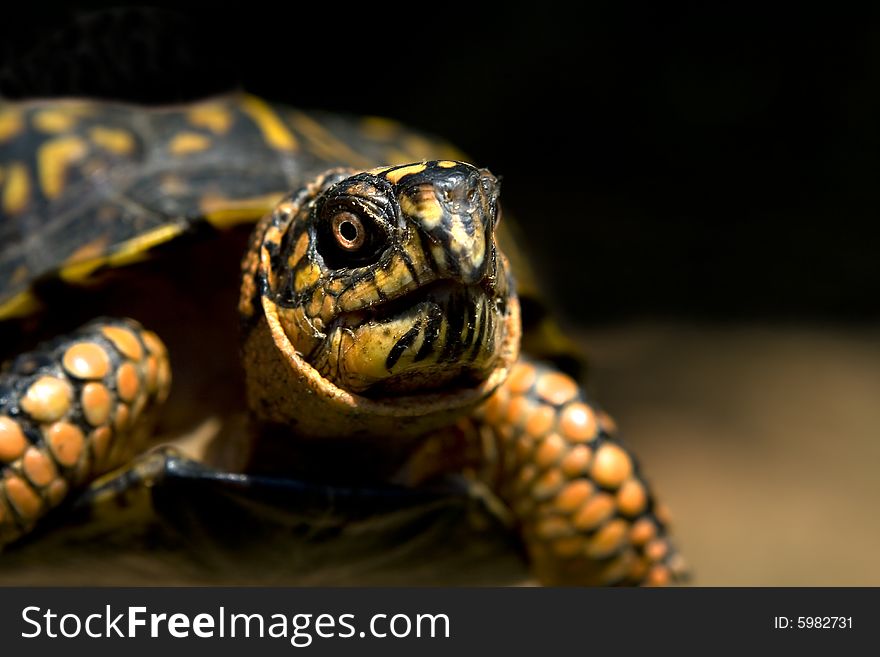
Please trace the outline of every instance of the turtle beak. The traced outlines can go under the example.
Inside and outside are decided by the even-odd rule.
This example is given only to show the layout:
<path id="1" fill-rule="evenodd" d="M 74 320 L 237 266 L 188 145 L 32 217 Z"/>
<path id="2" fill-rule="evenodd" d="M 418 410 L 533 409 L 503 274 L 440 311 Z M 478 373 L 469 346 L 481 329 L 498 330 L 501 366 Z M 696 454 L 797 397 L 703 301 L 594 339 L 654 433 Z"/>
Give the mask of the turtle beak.
<path id="1" fill-rule="evenodd" d="M 467 286 L 482 282 L 492 270 L 495 253 L 494 234 L 498 209 L 498 180 L 487 171 L 469 168 L 462 171 L 450 170 L 430 181 L 419 181 L 401 190 L 400 199 L 401 209 L 418 228 L 425 238 L 427 250 L 436 265 L 436 272 L 439 278 L 453 280 Z"/>

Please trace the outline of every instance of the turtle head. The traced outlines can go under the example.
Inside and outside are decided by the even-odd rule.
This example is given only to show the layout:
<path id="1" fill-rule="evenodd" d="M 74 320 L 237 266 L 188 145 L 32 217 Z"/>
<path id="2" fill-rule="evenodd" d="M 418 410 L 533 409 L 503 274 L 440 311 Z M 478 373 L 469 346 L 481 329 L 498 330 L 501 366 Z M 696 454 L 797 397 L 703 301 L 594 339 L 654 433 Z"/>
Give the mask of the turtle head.
<path id="1" fill-rule="evenodd" d="M 519 314 L 506 259 L 496 245 L 495 229 L 500 213 L 498 180 L 488 171 L 461 162 L 437 161 L 359 172 L 337 170 L 325 173 L 312 184 L 284 200 L 258 227 L 249 258 L 256 275 L 262 308 L 277 347 L 285 342 L 300 361 L 294 367 L 318 376 L 335 389 L 363 400 L 392 404 L 398 413 L 404 397 L 416 405 L 455 398 L 473 405 L 499 384 L 518 352 Z"/>

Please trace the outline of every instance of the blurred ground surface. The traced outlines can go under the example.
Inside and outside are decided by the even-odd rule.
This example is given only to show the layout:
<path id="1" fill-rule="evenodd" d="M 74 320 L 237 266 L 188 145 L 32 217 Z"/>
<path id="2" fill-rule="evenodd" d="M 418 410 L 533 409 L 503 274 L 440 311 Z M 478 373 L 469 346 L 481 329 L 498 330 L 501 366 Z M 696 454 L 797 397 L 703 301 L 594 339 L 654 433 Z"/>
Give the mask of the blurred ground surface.
<path id="1" fill-rule="evenodd" d="M 618 421 L 624 439 L 636 449 L 649 477 L 673 510 L 679 543 L 694 571 L 696 585 L 880 585 L 880 513 L 880 328 L 833 328 L 657 325 L 631 324 L 586 332 L 592 366 L 591 389 Z"/>

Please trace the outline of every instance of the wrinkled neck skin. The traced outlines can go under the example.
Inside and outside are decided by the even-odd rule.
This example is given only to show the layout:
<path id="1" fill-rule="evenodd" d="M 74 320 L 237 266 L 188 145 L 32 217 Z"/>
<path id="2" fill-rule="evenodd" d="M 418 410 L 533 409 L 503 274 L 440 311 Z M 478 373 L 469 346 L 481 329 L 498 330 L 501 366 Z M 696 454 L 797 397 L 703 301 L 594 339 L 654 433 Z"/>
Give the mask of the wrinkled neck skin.
<path id="1" fill-rule="evenodd" d="M 494 228 L 497 217 L 497 183 L 490 173 L 461 163 L 441 162 L 386 168 L 358 174 L 348 171 L 331 171 L 285 201 L 258 225 L 243 264 L 241 308 L 245 328 L 243 353 L 248 402 L 255 418 L 300 437 L 377 441 L 402 446 L 471 412 L 504 381 L 518 357 L 521 330 L 518 300 L 512 290 L 506 259 L 494 243 Z"/>

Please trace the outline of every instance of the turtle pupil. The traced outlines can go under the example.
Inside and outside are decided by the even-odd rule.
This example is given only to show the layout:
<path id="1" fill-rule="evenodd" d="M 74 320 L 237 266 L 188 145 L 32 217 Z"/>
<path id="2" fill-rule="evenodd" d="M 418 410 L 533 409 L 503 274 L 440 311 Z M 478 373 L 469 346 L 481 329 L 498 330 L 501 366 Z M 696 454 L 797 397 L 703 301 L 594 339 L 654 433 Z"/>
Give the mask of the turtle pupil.
<path id="1" fill-rule="evenodd" d="M 366 232 L 363 224 L 359 217 L 351 212 L 343 211 L 338 213 L 333 217 L 332 224 L 332 228 L 334 236 L 337 242 L 342 249 L 347 252 L 354 252 L 360 250 L 364 245 L 366 241 Z"/>
<path id="2" fill-rule="evenodd" d="M 358 233 L 357 227 L 352 223 L 348 221 L 344 221 L 340 226 L 339 230 L 340 234 L 346 241 L 353 242 L 356 240 Z"/>

